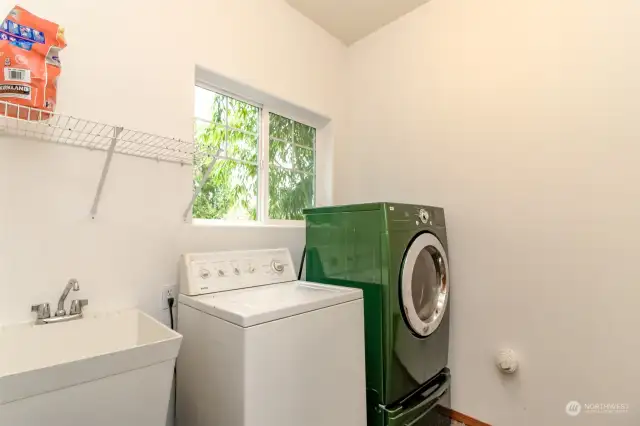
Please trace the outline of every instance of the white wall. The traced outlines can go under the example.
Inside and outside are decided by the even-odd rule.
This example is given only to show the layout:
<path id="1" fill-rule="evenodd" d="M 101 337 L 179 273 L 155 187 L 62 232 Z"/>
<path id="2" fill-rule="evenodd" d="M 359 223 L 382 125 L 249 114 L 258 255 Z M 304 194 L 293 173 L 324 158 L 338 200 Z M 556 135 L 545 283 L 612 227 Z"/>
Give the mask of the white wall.
<path id="1" fill-rule="evenodd" d="M 90 309 L 101 310 L 137 306 L 166 321 L 166 313 L 160 310 L 161 287 L 177 282 L 177 259 L 182 252 L 288 246 L 298 260 L 304 243 L 304 228 L 244 227 L 199 227 L 183 223 L 182 214 L 191 197 L 191 168 L 120 156 L 115 156 L 96 221 L 88 216 L 106 154 L 6 137 L 0 139 L 0 294 L 0 324 L 30 320 L 30 304 L 56 301 L 68 278 L 77 277 L 81 284 L 80 296 L 90 299 Z M 66 26 L 69 46 L 62 53 L 63 67 L 58 96 L 59 112 L 174 137 L 191 138 L 192 126 L 194 70 L 197 64 L 334 120 L 328 131 L 333 139 L 340 112 L 338 76 L 344 66 L 346 48 L 279 0 L 211 0 L 169 1 L 117 0 L 102 4 L 72 0 L 57 1 L 25 0 L 21 5 L 36 14 Z M 8 12 L 14 3 L 1 1 L 0 10 Z M 328 157 L 332 149 L 322 148 Z"/>
<path id="2" fill-rule="evenodd" d="M 496 425 L 594 425 L 637 425 L 640 414 L 636 384 L 640 375 L 638 325 L 640 321 L 637 257 L 638 218 L 640 214 L 640 124 L 640 5 L 637 1 L 543 0 L 529 2 L 502 0 L 435 0 L 350 48 L 348 133 L 336 149 L 336 199 L 337 203 L 379 200 L 403 201 L 445 206 L 448 224 L 453 288 L 451 366 L 454 376 L 453 407 Z M 624 415 L 583 414 L 574 420 L 565 416 L 565 404 L 572 399 L 584 403 L 631 403 L 631 413 Z M 521 353 L 522 370 L 514 378 L 501 377 L 492 365 L 493 352 L 507 345 Z"/>

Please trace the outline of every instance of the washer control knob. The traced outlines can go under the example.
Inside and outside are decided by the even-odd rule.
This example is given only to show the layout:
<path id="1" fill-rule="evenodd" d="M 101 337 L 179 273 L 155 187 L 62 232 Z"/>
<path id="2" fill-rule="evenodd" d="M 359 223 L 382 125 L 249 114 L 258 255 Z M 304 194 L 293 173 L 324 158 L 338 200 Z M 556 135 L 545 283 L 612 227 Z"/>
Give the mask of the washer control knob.
<path id="1" fill-rule="evenodd" d="M 225 272 L 222 270 L 218 270 L 218 275 L 219 277 L 223 277 L 225 276 Z"/>
<path id="2" fill-rule="evenodd" d="M 271 263 L 271 267 L 273 270 L 275 272 L 279 274 L 283 273 L 285 268 L 284 264 L 276 260 L 273 260 Z"/>
<path id="3" fill-rule="evenodd" d="M 419 217 L 422 223 L 425 224 L 427 223 L 429 219 L 429 215 L 428 211 L 424 210 L 425 209 L 420 209 L 419 213 Z"/>
<path id="4" fill-rule="evenodd" d="M 235 267 L 234 270 L 233 269 L 235 275 L 240 275 L 240 271 L 239 268 Z"/>
<path id="5" fill-rule="evenodd" d="M 200 270 L 200 276 L 202 279 L 206 279 L 210 278 L 211 274 L 209 270 L 204 268 Z"/>
<path id="6" fill-rule="evenodd" d="M 257 270 L 256 269 L 253 265 L 250 265 L 248 268 L 248 272 L 252 274 L 253 273 Z"/>

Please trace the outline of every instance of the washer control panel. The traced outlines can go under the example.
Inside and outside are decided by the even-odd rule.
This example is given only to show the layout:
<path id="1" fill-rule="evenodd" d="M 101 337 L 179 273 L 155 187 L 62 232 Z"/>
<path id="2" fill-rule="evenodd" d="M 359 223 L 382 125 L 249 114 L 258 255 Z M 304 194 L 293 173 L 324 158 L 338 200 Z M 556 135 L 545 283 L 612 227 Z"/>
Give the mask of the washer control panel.
<path id="1" fill-rule="evenodd" d="M 196 295 L 233 290 L 296 280 L 297 278 L 295 267 L 288 249 L 274 249 L 270 250 L 237 251 L 186 254 L 181 257 L 180 266 L 180 293 L 188 295 Z"/>

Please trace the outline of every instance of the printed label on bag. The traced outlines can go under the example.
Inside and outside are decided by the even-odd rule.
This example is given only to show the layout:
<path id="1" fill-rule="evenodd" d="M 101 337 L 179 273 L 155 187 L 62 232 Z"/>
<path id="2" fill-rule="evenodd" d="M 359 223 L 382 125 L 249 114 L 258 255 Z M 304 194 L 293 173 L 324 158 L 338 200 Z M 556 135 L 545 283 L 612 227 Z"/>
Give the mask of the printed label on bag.
<path id="1" fill-rule="evenodd" d="M 17 37 L 26 41 L 39 43 L 43 44 L 46 42 L 44 33 L 33 28 L 23 25 L 18 24 L 10 20 L 5 19 L 0 26 L 0 32 Z"/>
<path id="2" fill-rule="evenodd" d="M 30 70 L 26 69 L 10 68 L 4 68 L 4 79 L 7 81 L 17 81 L 29 83 L 31 82 Z"/>
<path id="3" fill-rule="evenodd" d="M 61 49 L 58 47 L 52 46 L 49 50 L 47 55 L 45 59 L 46 64 L 48 64 L 57 67 L 61 67 L 60 57 L 59 56 Z"/>
<path id="4" fill-rule="evenodd" d="M 24 99 L 31 99 L 31 87 L 26 85 L 10 84 L 0 84 L 0 97 L 10 97 Z"/>

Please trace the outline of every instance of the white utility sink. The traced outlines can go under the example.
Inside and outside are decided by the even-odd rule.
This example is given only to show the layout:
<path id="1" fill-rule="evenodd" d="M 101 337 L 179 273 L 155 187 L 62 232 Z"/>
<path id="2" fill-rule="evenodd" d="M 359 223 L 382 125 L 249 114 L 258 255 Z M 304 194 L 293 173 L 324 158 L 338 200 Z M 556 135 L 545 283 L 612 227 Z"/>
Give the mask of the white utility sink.
<path id="1" fill-rule="evenodd" d="M 118 312 L 86 316 L 82 319 L 64 323 L 41 325 L 24 324 L 0 327 L 0 425 L 34 426 L 44 424 L 52 426 L 98 426 L 115 425 L 156 426 L 165 424 L 170 397 L 174 365 L 182 340 L 179 334 L 138 310 L 128 310 Z"/>

